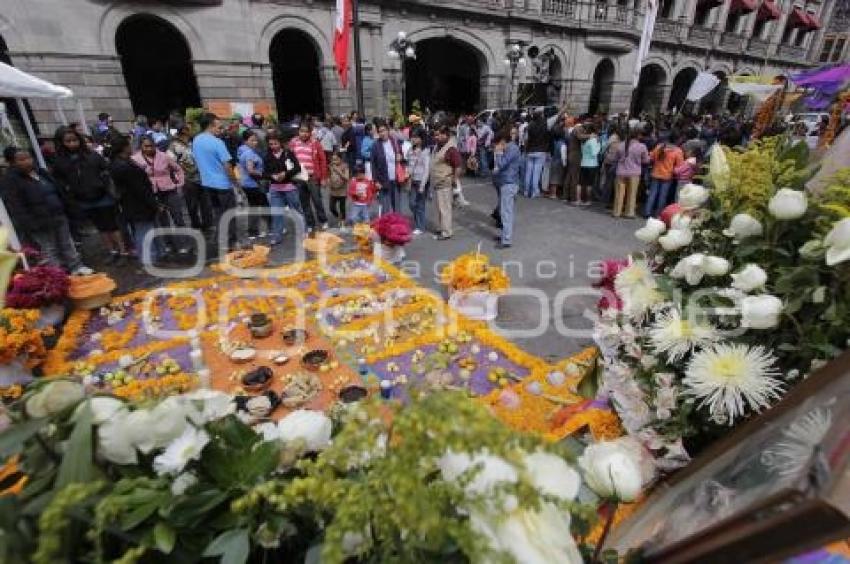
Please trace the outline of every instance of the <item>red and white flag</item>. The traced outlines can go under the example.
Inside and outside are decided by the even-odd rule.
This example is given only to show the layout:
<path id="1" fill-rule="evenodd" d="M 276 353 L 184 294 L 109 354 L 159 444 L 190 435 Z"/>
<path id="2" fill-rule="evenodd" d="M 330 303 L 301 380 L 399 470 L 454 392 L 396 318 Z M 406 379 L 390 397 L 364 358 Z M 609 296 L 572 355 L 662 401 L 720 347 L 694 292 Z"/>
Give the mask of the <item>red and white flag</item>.
<path id="1" fill-rule="evenodd" d="M 647 4 L 647 9 L 644 18 L 644 24 L 641 39 L 636 56 L 636 61 L 633 76 L 633 88 L 637 88 L 644 61 L 648 55 L 653 34 L 658 10 L 658 0 L 649 0 Z"/>
<path id="2" fill-rule="evenodd" d="M 336 0 L 336 15 L 335 19 L 333 49 L 335 62 L 342 87 L 347 89 L 348 83 L 349 57 L 349 48 L 351 31 L 352 15 L 352 0 Z"/>

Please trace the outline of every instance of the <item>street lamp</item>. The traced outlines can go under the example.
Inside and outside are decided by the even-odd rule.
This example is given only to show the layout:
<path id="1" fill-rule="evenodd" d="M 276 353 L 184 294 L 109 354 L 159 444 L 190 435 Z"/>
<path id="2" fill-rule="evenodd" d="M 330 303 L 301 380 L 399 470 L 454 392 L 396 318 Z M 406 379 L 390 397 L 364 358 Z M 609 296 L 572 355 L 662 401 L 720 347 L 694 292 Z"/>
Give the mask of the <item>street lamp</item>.
<path id="1" fill-rule="evenodd" d="M 399 31 L 397 36 L 390 45 L 387 53 L 390 59 L 400 59 L 401 75 L 401 105 L 403 113 L 407 111 L 406 100 L 406 81 L 405 64 L 407 59 L 416 59 L 415 43 L 408 39 L 405 31 Z"/>
<path id="2" fill-rule="evenodd" d="M 513 96 L 515 88 L 515 84 L 517 68 L 520 66 L 524 67 L 527 63 L 525 56 L 523 52 L 523 47 L 518 43 L 514 43 L 509 46 L 505 55 L 504 64 L 511 69 L 511 74 L 508 105 L 510 108 L 513 103 Z"/>

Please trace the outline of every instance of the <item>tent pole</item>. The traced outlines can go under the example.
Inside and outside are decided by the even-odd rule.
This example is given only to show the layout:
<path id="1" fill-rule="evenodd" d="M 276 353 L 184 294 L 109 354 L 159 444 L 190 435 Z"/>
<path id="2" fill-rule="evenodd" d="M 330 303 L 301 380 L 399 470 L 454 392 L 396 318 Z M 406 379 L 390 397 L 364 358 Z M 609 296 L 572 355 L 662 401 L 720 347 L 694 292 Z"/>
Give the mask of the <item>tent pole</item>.
<path id="1" fill-rule="evenodd" d="M 90 136 L 91 132 L 86 120 L 84 111 L 82 106 L 81 99 L 76 99 L 76 105 L 81 125 L 85 134 Z"/>
<path id="2" fill-rule="evenodd" d="M 64 111 L 64 110 L 61 105 L 61 99 L 56 99 L 56 105 L 58 114 L 63 125 L 67 126 L 69 122 Z"/>
<path id="3" fill-rule="evenodd" d="M 16 98 L 16 103 L 28 134 L 40 168 L 43 169 L 47 169 L 46 163 L 43 155 L 26 108 L 21 98 Z"/>

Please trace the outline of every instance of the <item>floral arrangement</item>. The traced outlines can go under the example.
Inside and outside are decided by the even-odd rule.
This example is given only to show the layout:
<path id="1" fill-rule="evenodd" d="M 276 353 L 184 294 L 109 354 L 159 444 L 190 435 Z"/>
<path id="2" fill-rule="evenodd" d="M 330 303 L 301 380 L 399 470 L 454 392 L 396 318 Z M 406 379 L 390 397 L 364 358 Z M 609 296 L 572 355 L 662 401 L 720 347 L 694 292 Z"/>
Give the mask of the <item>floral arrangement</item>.
<path id="1" fill-rule="evenodd" d="M 477 252 L 461 255 L 444 267 L 440 274 L 440 281 L 454 291 L 485 291 L 495 293 L 503 292 L 509 288 L 510 280 L 501 268 L 490 265 L 489 257 Z"/>
<path id="2" fill-rule="evenodd" d="M 503 426 L 483 407 L 460 393 L 441 393 L 414 400 L 406 407 L 377 400 L 338 406 L 332 419 L 319 411 L 296 410 L 279 421 L 251 426 L 236 416 L 233 397 L 217 391 L 199 390 L 143 404 L 131 404 L 112 396 L 87 397 L 83 384 L 71 379 L 53 379 L 37 382 L 9 410 L 11 425 L 0 437 L 0 455 L 22 480 L 1 502 L 6 541 L 0 547 L 0 560 L 14 564 L 25 562 L 167 560 L 176 562 L 200 556 L 241 564 L 250 561 L 308 561 L 320 554 L 323 562 L 338 563 L 353 557 L 366 561 L 466 561 L 579 562 L 593 550 L 587 544 L 596 507 L 579 503 L 576 498 L 606 502 L 633 501 L 649 480 L 640 447 L 620 441 L 589 445 L 574 467 L 557 447 Z"/>
<path id="3" fill-rule="evenodd" d="M 393 212 L 381 216 L 372 223 L 372 227 L 379 237 L 382 244 L 390 246 L 403 246 L 410 242 L 412 238 L 412 234 L 411 225 L 409 219 L 400 213 Z"/>
<path id="4" fill-rule="evenodd" d="M 36 309 L 50 305 L 62 303 L 67 297 L 69 285 L 69 276 L 62 268 L 51 266 L 37 266 L 27 270 L 19 272 L 13 276 L 7 292 L 6 303 L 7 307 L 26 309 Z"/>
<path id="5" fill-rule="evenodd" d="M 18 309 L 8 308 L 0 310 L 0 365 L 8 364 L 14 361 L 19 361 L 28 368 L 35 368 L 43 362 L 47 355 L 43 337 L 53 334 L 51 328 L 42 329 L 38 328 L 39 311 L 31 309 Z"/>
<path id="6" fill-rule="evenodd" d="M 850 335 L 850 215 L 846 206 L 850 192 L 850 174 L 820 195 L 807 194 L 803 187 L 811 172 L 799 145 L 789 149 L 781 138 L 757 142 L 742 153 L 717 146 L 712 152 L 706 186 L 688 184 L 679 191 L 680 212 L 668 224 L 652 218 L 635 235 L 648 244 L 644 257 L 633 257 L 616 275 L 596 326 L 596 339 L 604 356 L 600 391 L 612 400 L 626 431 L 654 451 L 662 468 L 670 469 L 687 463 L 689 456 L 742 421 L 776 403 L 796 383 L 847 348 Z"/>

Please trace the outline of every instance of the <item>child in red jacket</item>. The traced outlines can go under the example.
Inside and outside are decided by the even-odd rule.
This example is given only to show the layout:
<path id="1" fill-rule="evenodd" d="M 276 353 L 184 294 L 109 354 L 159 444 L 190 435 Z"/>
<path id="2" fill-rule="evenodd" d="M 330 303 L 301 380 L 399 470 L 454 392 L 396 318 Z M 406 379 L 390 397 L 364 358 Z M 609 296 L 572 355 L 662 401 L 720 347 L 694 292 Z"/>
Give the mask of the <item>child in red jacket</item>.
<path id="1" fill-rule="evenodd" d="M 365 167 L 359 164 L 356 169 L 356 176 L 350 180 L 348 190 L 348 195 L 351 200 L 349 219 L 350 223 L 354 224 L 359 223 L 368 223 L 370 220 L 370 208 L 374 201 L 377 193 L 377 188 L 374 182 L 366 177 L 365 172 Z"/>

